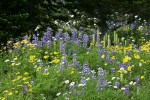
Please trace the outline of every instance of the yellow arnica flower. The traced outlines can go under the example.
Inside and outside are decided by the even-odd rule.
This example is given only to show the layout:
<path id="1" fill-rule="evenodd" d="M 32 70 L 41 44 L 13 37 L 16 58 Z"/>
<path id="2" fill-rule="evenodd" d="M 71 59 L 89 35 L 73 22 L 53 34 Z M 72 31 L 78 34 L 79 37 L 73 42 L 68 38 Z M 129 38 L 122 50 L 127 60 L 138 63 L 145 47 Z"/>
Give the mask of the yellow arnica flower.
<path id="1" fill-rule="evenodd" d="M 72 75 L 76 72 L 73 71 L 71 71 L 71 75 Z"/>
<path id="2" fill-rule="evenodd" d="M 21 80 L 26 80 L 29 79 L 25 77 Z"/>
<path id="3" fill-rule="evenodd" d="M 17 87 L 21 87 L 23 85 L 17 85 Z"/>
<path id="4" fill-rule="evenodd" d="M 22 40 L 21 43 L 27 44 L 28 42 L 28 40 Z"/>
<path id="5" fill-rule="evenodd" d="M 56 64 L 60 62 L 60 60 L 59 59 L 55 59 L 51 62 Z"/>
<path id="6" fill-rule="evenodd" d="M 123 68 L 119 68 L 121 69 L 117 71 L 122 74 L 123 73 L 127 73 L 127 71 Z"/>
<path id="7" fill-rule="evenodd" d="M 129 62 L 131 59 L 131 57 L 127 56 L 125 56 L 123 60 L 124 63 Z"/>
<path id="8" fill-rule="evenodd" d="M 24 84 L 29 84 L 29 82 L 24 82 Z"/>
<path id="9" fill-rule="evenodd" d="M 3 98 L 0 98 L 0 100 L 6 100 L 5 97 L 1 97 Z"/>
<path id="10" fill-rule="evenodd" d="M 32 91 L 31 87 L 28 91 L 28 92 L 32 92 Z"/>
<path id="11" fill-rule="evenodd" d="M 18 92 L 19 91 L 15 91 L 16 95 Z"/>
<path id="12" fill-rule="evenodd" d="M 14 80 L 11 81 L 13 82 L 18 81 L 16 80 L 18 79 L 14 79 Z"/>
<path id="13" fill-rule="evenodd" d="M 105 57 L 104 53 L 101 57 L 101 58 L 105 58 Z"/>
<path id="14" fill-rule="evenodd" d="M 128 66 L 127 70 L 130 71 L 131 71 L 132 67 L 133 66 Z"/>
<path id="15" fill-rule="evenodd" d="M 46 55 L 42 58 L 46 59 L 49 58 L 49 57 L 50 56 Z"/>
<path id="16" fill-rule="evenodd" d="M 20 80 L 22 77 L 23 76 L 19 76 L 18 75 L 17 80 Z"/>
<path id="17" fill-rule="evenodd" d="M 45 53 L 46 54 L 48 54 L 47 50 Z"/>
<path id="18" fill-rule="evenodd" d="M 41 70 L 41 67 L 37 67 L 36 69 L 37 71 Z"/>
<path id="19" fill-rule="evenodd" d="M 6 90 L 4 91 L 2 92 L 4 93 L 8 93 L 10 91 Z"/>
<path id="20" fill-rule="evenodd" d="M 36 57 L 37 56 L 31 55 L 29 58 L 29 62 L 35 62 L 37 60 Z"/>
<path id="21" fill-rule="evenodd" d="M 20 74 L 20 72 L 17 72 L 16 75 Z"/>
<path id="22" fill-rule="evenodd" d="M 134 58 L 136 59 L 140 59 L 140 56 L 136 54 L 134 54 Z"/>
<path id="23" fill-rule="evenodd" d="M 48 72 L 46 73 L 42 74 L 46 76 L 47 76 L 51 73 Z"/>
<path id="24" fill-rule="evenodd" d="M 54 55 L 56 55 L 60 52 L 54 52 Z"/>
<path id="25" fill-rule="evenodd" d="M 24 75 L 28 75 L 29 73 L 28 72 L 24 72 Z"/>
<path id="26" fill-rule="evenodd" d="M 143 76 L 142 74 L 141 79 L 144 79 L 144 75 Z"/>
<path id="27" fill-rule="evenodd" d="M 67 57 L 63 56 L 60 58 L 63 59 Z"/>
<path id="28" fill-rule="evenodd" d="M 17 48 L 21 45 L 19 44 L 21 43 L 18 42 L 14 43 L 14 44 L 13 48 Z"/>
<path id="29" fill-rule="evenodd" d="M 110 57 L 113 59 L 111 60 L 115 60 L 115 56 Z"/>
<path id="30" fill-rule="evenodd" d="M 7 41 L 8 44 L 12 43 L 11 39 L 10 41 Z"/>
<path id="31" fill-rule="evenodd" d="M 14 94 L 11 92 L 9 92 L 8 95 L 10 95 L 10 96 Z"/>

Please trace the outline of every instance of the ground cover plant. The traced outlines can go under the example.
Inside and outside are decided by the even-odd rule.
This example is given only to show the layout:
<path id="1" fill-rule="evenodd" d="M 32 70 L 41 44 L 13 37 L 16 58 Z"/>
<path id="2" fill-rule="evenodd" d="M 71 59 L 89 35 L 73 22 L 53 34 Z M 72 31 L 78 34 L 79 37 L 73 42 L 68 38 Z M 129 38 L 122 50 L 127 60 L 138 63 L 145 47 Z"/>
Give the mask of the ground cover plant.
<path id="1" fill-rule="evenodd" d="M 72 29 L 71 33 L 64 32 L 60 30 L 54 36 L 54 34 L 49 27 L 41 39 L 37 34 L 26 36 L 24 36 L 22 40 L 16 39 L 11 39 L 7 42 L 7 46 L 3 48 L 0 52 L 0 100 L 54 100 L 114 100 L 112 99 L 118 100 L 122 99 L 123 100 L 131 99 L 136 100 L 148 100 L 150 96 L 150 54 L 150 42 L 147 35 L 147 39 L 142 38 L 145 36 L 140 30 L 133 31 L 139 33 L 137 40 L 137 35 L 129 34 L 124 36 L 119 34 L 126 31 L 116 31 L 110 34 L 109 33 L 102 38 L 101 35 L 98 31 L 93 31 L 93 34 L 86 34 L 85 30 L 80 31 Z M 133 33 L 130 30 L 126 33 Z"/>

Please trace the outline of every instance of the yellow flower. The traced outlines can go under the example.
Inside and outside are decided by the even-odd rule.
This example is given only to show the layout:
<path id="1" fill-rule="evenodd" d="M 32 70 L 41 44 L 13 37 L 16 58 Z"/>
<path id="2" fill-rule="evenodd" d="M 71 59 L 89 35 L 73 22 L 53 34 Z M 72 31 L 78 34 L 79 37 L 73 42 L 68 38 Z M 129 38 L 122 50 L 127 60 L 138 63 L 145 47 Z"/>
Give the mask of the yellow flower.
<path id="1" fill-rule="evenodd" d="M 27 91 L 32 92 L 32 89 L 31 88 Z"/>
<path id="2" fill-rule="evenodd" d="M 136 59 L 140 59 L 140 56 L 136 54 L 134 54 L 134 58 Z"/>
<path id="3" fill-rule="evenodd" d="M 20 72 L 17 72 L 16 75 L 20 74 Z"/>
<path id="4" fill-rule="evenodd" d="M 144 79 L 145 78 L 143 74 L 141 77 L 141 79 Z"/>
<path id="5" fill-rule="evenodd" d="M 123 60 L 124 63 L 129 62 L 131 59 L 131 57 L 127 56 L 125 56 Z"/>
<path id="6" fill-rule="evenodd" d="M 1 97 L 3 98 L 0 98 L 0 100 L 6 100 L 5 97 Z"/>
<path id="7" fill-rule="evenodd" d="M 72 69 L 71 74 L 72 75 L 75 73 Z"/>
<path id="8" fill-rule="evenodd" d="M 29 84 L 29 82 L 24 82 L 24 84 Z"/>
<path id="9" fill-rule="evenodd" d="M 46 54 L 48 54 L 47 50 L 45 53 Z"/>
<path id="10" fill-rule="evenodd" d="M 26 80 L 29 79 L 25 77 L 21 80 Z"/>
<path id="11" fill-rule="evenodd" d="M 117 71 L 122 74 L 123 73 L 127 73 L 127 71 L 123 68 L 119 68 L 121 69 Z"/>
<path id="12" fill-rule="evenodd" d="M 18 92 L 19 91 L 15 91 L 16 95 Z"/>
<path id="13" fill-rule="evenodd" d="M 15 45 L 12 47 L 17 48 L 21 45 L 19 44 L 21 43 L 17 42 L 13 44 Z"/>
<path id="14" fill-rule="evenodd" d="M 67 57 L 63 56 L 60 58 L 63 59 Z"/>
<path id="15" fill-rule="evenodd" d="M 2 92 L 4 93 L 8 93 L 10 91 L 6 90 L 4 91 Z"/>
<path id="16" fill-rule="evenodd" d="M 105 58 L 105 57 L 104 53 L 101 57 L 101 58 Z"/>
<path id="17" fill-rule="evenodd" d="M 18 75 L 17 80 L 20 80 L 22 77 L 23 76 L 19 76 Z"/>
<path id="18" fill-rule="evenodd" d="M 24 75 L 28 75 L 30 73 L 26 72 L 25 71 Z"/>
<path id="19" fill-rule="evenodd" d="M 22 47 L 22 50 L 25 50 L 25 47 Z"/>
<path id="20" fill-rule="evenodd" d="M 55 59 L 51 62 L 56 64 L 60 62 L 60 60 L 59 59 Z"/>
<path id="21" fill-rule="evenodd" d="M 7 41 L 8 44 L 12 43 L 11 39 L 10 41 Z"/>
<path id="22" fill-rule="evenodd" d="M 46 76 L 50 75 L 49 74 L 49 72 L 43 74 Z"/>
<path id="23" fill-rule="evenodd" d="M 37 69 L 37 71 L 41 70 L 41 67 L 37 67 L 36 71 Z"/>
<path id="24" fill-rule="evenodd" d="M 11 92 L 9 92 L 8 95 L 10 95 L 10 96 L 14 94 Z"/>
<path id="25" fill-rule="evenodd" d="M 17 87 L 21 87 L 23 85 L 17 85 Z"/>
<path id="26" fill-rule="evenodd" d="M 11 66 L 14 66 L 15 64 L 16 63 L 12 63 Z"/>
<path id="27" fill-rule="evenodd" d="M 143 63 L 145 63 L 147 62 L 143 59 L 139 60 Z"/>
<path id="28" fill-rule="evenodd" d="M 132 67 L 133 66 L 128 66 L 127 70 L 130 71 L 131 71 Z"/>
<path id="29" fill-rule="evenodd" d="M 111 60 L 115 60 L 115 56 L 110 57 L 113 59 Z"/>
<path id="30" fill-rule="evenodd" d="M 37 56 L 31 55 L 29 58 L 29 62 L 35 62 L 37 60 L 36 57 Z"/>
<path id="31" fill-rule="evenodd" d="M 13 82 L 18 81 L 16 80 L 18 79 L 14 79 L 14 80 L 11 81 Z"/>
<path id="32" fill-rule="evenodd" d="M 49 57 L 50 56 L 46 55 L 42 58 L 46 59 L 49 58 Z"/>
<path id="33" fill-rule="evenodd" d="M 26 39 L 24 40 L 22 40 L 21 43 L 27 44 L 28 42 Z"/>
<path id="34" fill-rule="evenodd" d="M 54 52 L 54 55 L 56 55 L 60 52 Z"/>

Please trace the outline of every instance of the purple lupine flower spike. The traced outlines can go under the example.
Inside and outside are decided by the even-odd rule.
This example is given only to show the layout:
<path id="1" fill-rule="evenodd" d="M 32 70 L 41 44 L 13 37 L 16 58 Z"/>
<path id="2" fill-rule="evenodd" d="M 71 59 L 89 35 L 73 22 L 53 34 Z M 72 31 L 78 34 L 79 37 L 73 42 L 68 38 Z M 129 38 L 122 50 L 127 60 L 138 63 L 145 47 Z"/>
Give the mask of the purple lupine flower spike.
<path id="1" fill-rule="evenodd" d="M 123 88 L 125 88 L 124 92 L 126 96 L 129 95 L 129 86 L 127 85 Z"/>

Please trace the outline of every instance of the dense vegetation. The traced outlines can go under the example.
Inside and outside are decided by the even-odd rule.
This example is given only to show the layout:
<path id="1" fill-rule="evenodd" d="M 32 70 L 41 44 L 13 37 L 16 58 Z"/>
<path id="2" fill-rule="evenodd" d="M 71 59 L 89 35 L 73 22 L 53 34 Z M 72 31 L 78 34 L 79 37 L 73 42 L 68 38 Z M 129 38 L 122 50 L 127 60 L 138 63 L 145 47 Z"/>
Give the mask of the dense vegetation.
<path id="1" fill-rule="evenodd" d="M 15 0 L 11 1 L 5 0 L 1 0 L 0 3 L 0 100 L 79 100 L 113 100 L 111 99 L 120 100 L 148 100 L 150 97 L 150 54 L 150 26 L 149 19 L 150 1 L 148 0 L 105 0 L 37 0 Z"/>
<path id="2" fill-rule="evenodd" d="M 149 58 L 150 50 L 150 43 L 147 34 L 147 39 L 145 38 L 143 33 L 140 28 L 136 32 L 128 26 L 128 31 L 124 28 L 116 32 L 108 34 L 101 38 L 99 32 L 93 29 L 93 35 L 88 34 L 83 30 L 78 32 L 76 29 L 72 29 L 71 33 L 63 33 L 61 29 L 55 36 L 49 27 L 42 38 L 40 38 L 36 35 L 23 37 L 23 40 L 9 40 L 7 43 L 7 47 L 3 48 L 0 53 L 0 74 L 0 92 L 1 90 L 0 99 L 3 100 L 12 100 L 17 99 L 34 100 L 32 99 L 39 100 L 44 99 L 48 100 L 52 99 L 61 100 L 65 100 L 72 99 L 70 100 L 81 99 L 85 100 L 89 99 L 91 100 L 104 99 L 102 100 L 121 99 L 125 100 L 129 99 L 148 100 L 150 92 L 150 67 L 149 69 L 150 62 Z M 126 33 L 126 37 L 122 36 Z M 140 35 L 135 35 L 137 32 Z M 134 32 L 135 34 L 129 34 Z"/>

